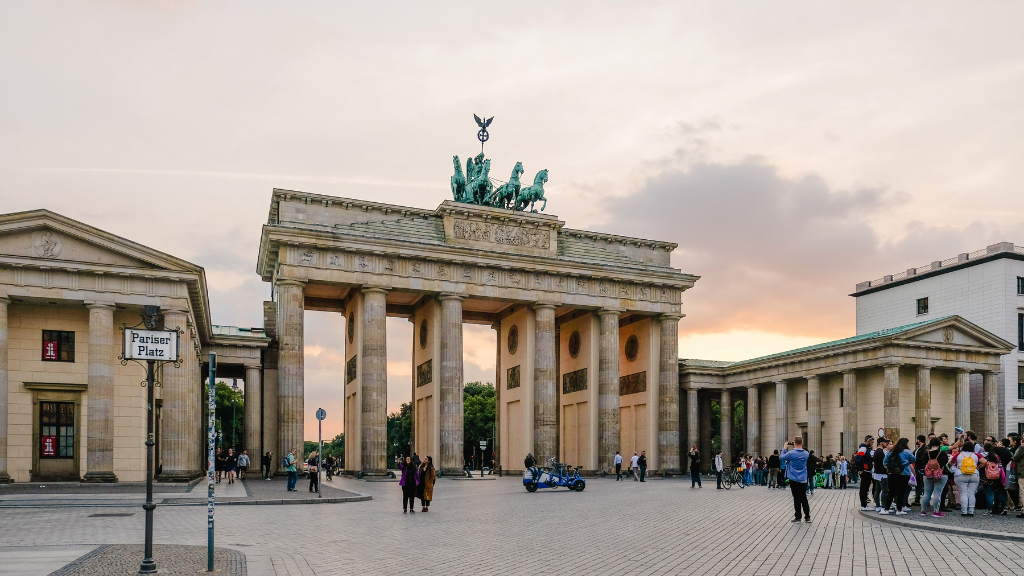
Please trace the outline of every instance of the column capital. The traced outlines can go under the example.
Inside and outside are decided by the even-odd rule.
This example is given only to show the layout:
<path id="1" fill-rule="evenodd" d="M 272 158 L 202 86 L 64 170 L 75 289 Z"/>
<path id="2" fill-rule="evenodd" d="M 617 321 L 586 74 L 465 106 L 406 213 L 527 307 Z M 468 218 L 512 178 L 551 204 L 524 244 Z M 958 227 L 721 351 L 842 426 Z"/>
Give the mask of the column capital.
<path id="1" fill-rule="evenodd" d="M 116 304 L 112 302 L 94 301 L 85 301 L 84 303 L 88 309 L 112 309 L 116 308 Z"/>
<path id="2" fill-rule="evenodd" d="M 974 371 L 967 369 L 961 368 L 956 370 L 957 375 L 962 375 L 964 374 L 969 375 Z"/>
<path id="3" fill-rule="evenodd" d="M 532 310 L 550 309 L 554 310 L 557 308 L 557 304 L 552 303 L 548 302 L 537 302 L 531 305 Z"/>
<path id="4" fill-rule="evenodd" d="M 388 290 L 381 287 L 373 286 L 365 286 L 360 289 L 360 293 L 367 294 L 382 294 L 386 295 L 388 292 Z"/>
<path id="5" fill-rule="evenodd" d="M 662 321 L 671 320 L 675 320 L 677 321 L 686 315 L 682 314 L 673 312 L 674 313 L 662 313 L 659 317 Z"/>
<path id="6" fill-rule="evenodd" d="M 621 313 L 621 309 L 604 308 L 597 310 L 597 314 L 601 317 L 607 316 L 614 315 L 618 317 Z"/>
<path id="7" fill-rule="evenodd" d="M 189 310 L 185 308 L 161 308 L 160 313 L 165 315 L 168 314 L 178 314 L 186 316 L 189 316 Z M 191 324 L 187 318 L 186 323 Z"/>
<path id="8" fill-rule="evenodd" d="M 903 363 L 895 362 L 887 362 L 882 365 L 884 369 L 896 368 L 898 369 L 904 365 Z"/>
<path id="9" fill-rule="evenodd" d="M 845 370 L 842 370 L 840 373 L 844 375 L 849 374 L 856 374 L 858 371 L 858 369 L 849 369 Z"/>
<path id="10" fill-rule="evenodd" d="M 11 300 L 8 296 L 4 294 L 0 294 L 0 304 L 8 304 L 12 301 Z"/>
<path id="11" fill-rule="evenodd" d="M 776 385 L 784 385 L 788 384 L 788 380 L 786 379 L 779 379 L 781 380 L 777 380 L 771 381 Z"/>
<path id="12" fill-rule="evenodd" d="M 465 300 L 466 296 L 462 294 L 450 293 L 449 292 L 438 294 L 437 298 L 439 301 L 460 300 Z"/>
<path id="13" fill-rule="evenodd" d="M 284 278 L 282 279 L 278 279 L 275 281 L 275 285 L 280 286 L 295 286 L 303 288 L 306 285 L 306 281 L 302 280 L 294 279 Z"/>

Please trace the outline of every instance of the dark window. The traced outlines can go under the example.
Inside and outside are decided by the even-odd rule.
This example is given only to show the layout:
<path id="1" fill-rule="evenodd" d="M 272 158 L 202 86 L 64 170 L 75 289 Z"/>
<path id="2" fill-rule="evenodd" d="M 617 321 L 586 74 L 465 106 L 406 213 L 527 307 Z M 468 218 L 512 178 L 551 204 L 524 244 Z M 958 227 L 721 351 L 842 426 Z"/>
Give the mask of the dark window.
<path id="1" fill-rule="evenodd" d="M 1024 400 L 1024 382 L 1018 382 L 1018 399 L 1023 400 Z"/>
<path id="2" fill-rule="evenodd" d="M 809 408 L 809 393 L 805 393 L 805 410 L 808 410 Z"/>
<path id="3" fill-rule="evenodd" d="M 1017 294 L 1022 295 L 1024 295 L 1024 277 L 1017 277 Z"/>
<path id="4" fill-rule="evenodd" d="M 844 407 L 844 389 L 840 387 L 840 407 Z"/>
<path id="5" fill-rule="evenodd" d="M 40 458 L 74 458 L 74 404 L 69 402 L 40 402 L 40 438 L 41 442 L 40 453 Z"/>
<path id="6" fill-rule="evenodd" d="M 1024 350 L 1024 313 L 1018 313 L 1018 349 Z"/>
<path id="7" fill-rule="evenodd" d="M 927 314 L 929 311 L 928 297 L 917 299 L 917 314 L 920 315 Z"/>
<path id="8" fill-rule="evenodd" d="M 845 449 L 844 438 L 844 433 L 840 431 L 840 442 L 839 447 L 840 445 L 840 451 L 842 451 Z"/>
<path id="9" fill-rule="evenodd" d="M 44 330 L 42 332 L 42 361 L 75 362 L 75 332 Z"/>
<path id="10" fill-rule="evenodd" d="M 1018 423 L 1018 435 L 1024 437 L 1024 422 L 1020 422 L 1022 423 Z"/>

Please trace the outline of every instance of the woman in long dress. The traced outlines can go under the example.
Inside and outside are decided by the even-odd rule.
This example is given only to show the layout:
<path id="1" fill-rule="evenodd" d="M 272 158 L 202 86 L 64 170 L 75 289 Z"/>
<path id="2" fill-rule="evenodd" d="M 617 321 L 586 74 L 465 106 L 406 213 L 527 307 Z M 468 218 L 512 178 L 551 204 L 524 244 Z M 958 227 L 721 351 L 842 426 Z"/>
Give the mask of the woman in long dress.
<path id="1" fill-rule="evenodd" d="M 421 499 L 422 508 L 421 512 L 428 512 L 432 497 L 432 493 L 436 478 L 436 472 L 432 464 L 432 458 L 427 455 L 420 465 L 419 470 L 419 474 L 420 482 L 417 488 L 418 492 L 417 496 Z"/>

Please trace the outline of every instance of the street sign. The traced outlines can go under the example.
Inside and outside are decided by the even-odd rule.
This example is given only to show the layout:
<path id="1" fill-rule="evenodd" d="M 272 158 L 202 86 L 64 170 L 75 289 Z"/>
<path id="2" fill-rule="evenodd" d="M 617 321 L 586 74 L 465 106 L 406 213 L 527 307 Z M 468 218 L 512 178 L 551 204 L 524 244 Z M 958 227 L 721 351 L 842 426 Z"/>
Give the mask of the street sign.
<path id="1" fill-rule="evenodd" d="M 124 358 L 128 359 L 178 362 L 178 332 L 172 331 L 141 330 L 127 327 L 124 331 Z"/>
<path id="2" fill-rule="evenodd" d="M 884 437 L 884 428 L 878 428 L 877 432 L 878 438 Z"/>
<path id="3" fill-rule="evenodd" d="M 315 415 L 318 420 L 323 421 L 326 417 L 326 413 L 324 409 L 321 408 L 317 410 Z"/>
<path id="4" fill-rule="evenodd" d="M 51 457 L 56 456 L 56 436 L 42 436 L 42 451 L 41 455 L 45 457 Z"/>

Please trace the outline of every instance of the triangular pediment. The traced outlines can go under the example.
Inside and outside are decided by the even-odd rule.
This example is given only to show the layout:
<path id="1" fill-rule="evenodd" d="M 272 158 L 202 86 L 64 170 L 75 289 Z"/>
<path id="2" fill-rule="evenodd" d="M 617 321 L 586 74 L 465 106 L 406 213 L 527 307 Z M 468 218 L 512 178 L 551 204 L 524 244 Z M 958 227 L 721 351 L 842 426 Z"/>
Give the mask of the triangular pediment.
<path id="1" fill-rule="evenodd" d="M 201 268 L 188 262 L 46 210 L 0 215 L 0 257 L 11 257 L 21 260 L 31 260 L 40 263 L 48 262 L 92 266 L 191 272 L 200 272 Z"/>
<path id="2" fill-rule="evenodd" d="M 950 345 L 995 348 L 1013 348 L 1012 344 L 984 329 L 958 316 L 952 316 L 927 323 L 898 335 L 899 340 L 937 344 L 946 344 Z"/>

